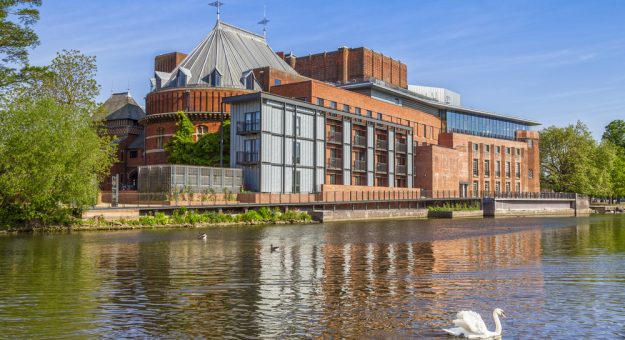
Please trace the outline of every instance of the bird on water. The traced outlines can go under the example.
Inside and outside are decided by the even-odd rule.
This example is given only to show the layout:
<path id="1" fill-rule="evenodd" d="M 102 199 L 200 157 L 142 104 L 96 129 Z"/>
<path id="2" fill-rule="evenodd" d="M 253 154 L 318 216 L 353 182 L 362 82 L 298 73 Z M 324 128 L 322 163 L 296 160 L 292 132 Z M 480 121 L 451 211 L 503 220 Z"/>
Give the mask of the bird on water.
<path id="1" fill-rule="evenodd" d="M 207 235 L 206 233 L 202 233 L 198 235 L 198 239 L 200 239 L 206 241 L 207 239 Z"/>
<path id="2" fill-rule="evenodd" d="M 502 333 L 502 326 L 499 318 L 500 314 L 504 318 L 506 317 L 502 309 L 496 308 L 493 312 L 493 317 L 495 324 L 495 331 L 490 331 L 488 330 L 484 321 L 478 313 L 471 311 L 461 311 L 457 313 L 456 318 L 453 322 L 456 327 L 446 329 L 442 329 L 446 332 L 451 335 L 473 339 L 486 339 L 500 336 Z"/>
<path id="3" fill-rule="evenodd" d="M 278 246 L 274 246 L 272 243 L 270 246 L 270 252 L 274 252 L 278 250 L 279 247 Z"/>

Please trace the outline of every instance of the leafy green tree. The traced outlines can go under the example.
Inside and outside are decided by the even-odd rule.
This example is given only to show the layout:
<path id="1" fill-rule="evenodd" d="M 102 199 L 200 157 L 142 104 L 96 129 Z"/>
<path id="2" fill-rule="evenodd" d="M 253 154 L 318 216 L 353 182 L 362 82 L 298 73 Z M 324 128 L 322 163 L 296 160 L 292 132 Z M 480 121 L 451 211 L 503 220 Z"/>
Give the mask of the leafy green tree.
<path id="1" fill-rule="evenodd" d="M 220 132 L 210 133 L 203 135 L 196 144 L 193 139 L 194 127 L 192 123 L 184 112 L 178 112 L 177 130 L 165 147 L 169 154 L 168 161 L 173 164 L 178 164 L 208 166 L 220 166 L 220 142 L 221 136 Z M 223 127 L 224 141 L 224 149 L 223 153 L 224 159 L 223 165 L 227 167 L 229 163 L 230 127 L 230 121 L 226 120 Z"/>
<path id="2" fill-rule="evenodd" d="M 28 102 L 23 101 L 4 112 L 0 112 L 0 197 L 0 225 L 27 224 L 31 225 L 61 223 L 67 222 L 75 211 L 79 211 L 94 203 L 99 183 L 109 172 L 114 160 L 114 146 L 109 138 L 99 135 L 88 114 L 77 114 L 74 106 L 58 104 L 54 98 L 41 98 Z"/>
<path id="3" fill-rule="evenodd" d="M 27 78 L 30 68 L 28 65 L 28 50 L 38 45 L 39 41 L 37 34 L 33 31 L 33 26 L 39 19 L 39 12 L 37 8 L 41 5 L 41 0 L 2 0 L 0 3 L 0 89 L 22 81 Z M 24 67 L 21 71 L 15 68 Z"/>
<path id="4" fill-rule="evenodd" d="M 605 128 L 604 135 L 603 133 L 602 139 L 611 143 L 616 146 L 625 150 L 625 120 L 615 120 L 609 123 Z"/>
<path id="5" fill-rule="evenodd" d="M 541 132 L 540 154 L 541 160 L 541 186 L 546 189 L 563 192 L 573 192 L 594 195 L 605 195 L 611 188 L 611 178 L 610 174 L 614 165 L 614 149 L 607 144 L 597 144 L 586 125 L 579 121 L 575 124 L 562 128 L 552 126 L 545 129 Z"/>
<path id="6" fill-rule="evenodd" d="M 177 130 L 165 146 L 166 151 L 169 153 L 168 161 L 173 164 L 181 164 L 194 165 L 194 153 L 195 143 L 193 139 L 194 127 L 192 123 L 184 112 L 177 112 Z"/>

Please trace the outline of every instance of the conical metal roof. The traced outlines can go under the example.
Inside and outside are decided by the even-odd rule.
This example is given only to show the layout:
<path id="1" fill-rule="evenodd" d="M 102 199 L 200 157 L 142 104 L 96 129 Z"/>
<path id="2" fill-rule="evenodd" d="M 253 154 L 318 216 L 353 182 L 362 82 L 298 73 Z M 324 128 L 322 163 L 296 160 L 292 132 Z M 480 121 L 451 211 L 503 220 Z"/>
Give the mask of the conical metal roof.
<path id="1" fill-rule="evenodd" d="M 269 67 L 295 75 L 298 73 L 293 69 L 269 47 L 263 36 L 217 21 L 216 25 L 208 35 L 170 74 L 159 72 L 155 73 L 157 87 L 206 86 L 237 88 L 246 88 L 244 77 L 247 72 L 253 69 L 263 67 Z M 258 89 L 258 84 L 253 87 Z"/>

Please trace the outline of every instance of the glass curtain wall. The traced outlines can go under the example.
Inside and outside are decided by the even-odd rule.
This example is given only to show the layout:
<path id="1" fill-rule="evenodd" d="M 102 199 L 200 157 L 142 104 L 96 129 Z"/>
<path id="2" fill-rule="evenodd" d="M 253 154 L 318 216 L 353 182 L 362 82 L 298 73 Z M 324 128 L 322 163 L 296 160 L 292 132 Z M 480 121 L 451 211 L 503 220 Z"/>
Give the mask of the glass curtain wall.
<path id="1" fill-rule="evenodd" d="M 529 130 L 529 126 L 525 124 L 509 121 L 492 117 L 488 117 L 471 114 L 452 111 L 446 111 L 445 114 L 446 131 L 486 137 L 513 140 L 515 140 L 515 130 Z"/>

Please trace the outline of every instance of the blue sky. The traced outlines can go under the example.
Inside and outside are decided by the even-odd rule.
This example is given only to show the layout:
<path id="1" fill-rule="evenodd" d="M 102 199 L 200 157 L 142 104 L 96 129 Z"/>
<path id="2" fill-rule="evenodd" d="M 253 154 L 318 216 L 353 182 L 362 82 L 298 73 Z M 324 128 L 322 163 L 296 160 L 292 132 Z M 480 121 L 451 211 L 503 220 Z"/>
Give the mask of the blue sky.
<path id="1" fill-rule="evenodd" d="M 290 51 L 299 56 L 333 50 L 342 45 L 353 47 L 366 46 L 407 63 L 409 84 L 446 87 L 461 94 L 465 106 L 533 119 L 545 124 L 562 126 L 582 119 L 589 126 L 596 137 L 600 137 L 605 125 L 615 119 L 625 119 L 625 0 L 566 1 L 547 0 L 465 1 L 348 1 L 224 0 L 221 20 L 259 33 L 263 30 L 257 23 L 262 17 L 265 4 L 269 19 L 268 42 L 275 51 Z M 31 54 L 32 64 L 47 64 L 60 49 L 78 49 L 84 53 L 97 56 L 99 81 L 102 91 L 99 99 L 103 101 L 111 92 L 129 89 L 141 104 L 149 89 L 148 80 L 153 74 L 153 56 L 172 51 L 190 52 L 214 26 L 215 9 L 208 6 L 209 0 L 116 0 L 100 1 L 66 0 L 60 1 L 44 0 L 40 21 L 36 28 L 42 43 Z"/>

